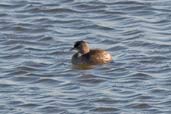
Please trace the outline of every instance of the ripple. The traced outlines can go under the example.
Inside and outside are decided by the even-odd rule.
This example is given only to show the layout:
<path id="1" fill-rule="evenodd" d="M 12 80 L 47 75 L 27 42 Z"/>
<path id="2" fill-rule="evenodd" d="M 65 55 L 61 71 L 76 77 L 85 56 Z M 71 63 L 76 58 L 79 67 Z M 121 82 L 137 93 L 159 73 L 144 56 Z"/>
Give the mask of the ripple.
<path id="1" fill-rule="evenodd" d="M 148 104 L 146 103 L 135 103 L 137 104 L 132 104 L 129 106 L 127 107 L 132 107 L 136 109 L 147 109 L 152 107 Z"/>
<path id="2" fill-rule="evenodd" d="M 100 77 L 92 75 L 87 74 L 87 75 L 80 76 L 78 80 L 80 82 L 83 84 L 83 83 L 88 84 L 98 84 L 104 82 L 105 80 L 100 78 Z"/>
<path id="3" fill-rule="evenodd" d="M 38 80 L 38 78 L 34 77 L 20 76 L 16 77 L 13 77 L 12 80 L 26 83 L 31 83 L 35 80 Z"/>
<path id="4" fill-rule="evenodd" d="M 118 111 L 118 110 L 119 109 L 115 108 L 110 107 L 112 108 L 106 107 L 99 107 L 92 110 L 96 112 L 102 112 L 100 113 L 106 112 L 104 113 L 111 112 L 112 113 Z"/>
<path id="5" fill-rule="evenodd" d="M 95 101 L 92 101 L 98 103 L 103 104 L 110 104 L 122 102 L 119 100 L 114 100 L 110 98 L 98 98 L 100 99 L 96 99 Z"/>
<path id="6" fill-rule="evenodd" d="M 14 100 L 15 101 L 11 101 L 7 104 L 18 106 L 24 103 L 22 101 Z"/>
<path id="7" fill-rule="evenodd" d="M 44 106 L 46 107 L 39 108 L 40 112 L 53 113 L 59 112 L 59 114 L 66 113 L 67 114 L 69 112 L 64 109 L 57 108 L 53 106 Z"/>
<path id="8" fill-rule="evenodd" d="M 143 80 L 147 80 L 155 78 L 154 77 L 148 74 L 142 73 L 134 73 L 136 74 L 132 74 L 131 77 L 134 79 L 141 80 L 139 79 Z"/>
<path id="9" fill-rule="evenodd" d="M 119 51 L 127 49 L 125 46 L 119 45 L 115 45 L 115 46 L 109 49 L 109 52 L 111 50 L 115 51 Z"/>
<path id="10" fill-rule="evenodd" d="M 0 3 L 0 7 L 3 9 L 13 9 L 17 8 L 22 7 L 22 3 L 20 2 L 19 4 L 15 3 L 10 3 L 8 2 L 4 3 L 6 2 L 2 3 L 4 2 Z"/>
<path id="11" fill-rule="evenodd" d="M 33 108 L 40 106 L 39 104 L 28 103 L 26 104 L 18 105 L 19 107 L 28 108 L 32 109 Z"/>
<path id="12" fill-rule="evenodd" d="M 44 78 L 46 79 L 40 79 L 36 81 L 33 82 L 37 84 L 38 83 L 45 85 L 43 84 L 48 85 L 56 85 L 56 86 L 60 84 L 62 82 L 54 79 L 48 79 Z"/>
<path id="13" fill-rule="evenodd" d="M 75 6 L 76 9 L 80 11 L 87 11 L 85 12 L 90 11 L 97 10 L 98 8 L 98 10 L 106 8 L 106 6 L 101 4 L 96 4 L 92 3 L 94 4 L 89 4 L 79 3 L 78 5 L 78 2 Z"/>

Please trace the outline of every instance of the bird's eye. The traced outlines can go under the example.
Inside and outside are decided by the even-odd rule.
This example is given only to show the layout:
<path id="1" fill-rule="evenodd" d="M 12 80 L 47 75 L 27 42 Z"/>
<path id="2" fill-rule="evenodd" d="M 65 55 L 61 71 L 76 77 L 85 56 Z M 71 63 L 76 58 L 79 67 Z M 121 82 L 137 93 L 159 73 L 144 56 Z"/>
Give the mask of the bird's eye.
<path id="1" fill-rule="evenodd" d="M 79 44 L 77 43 L 73 46 L 75 47 L 79 47 Z"/>
<path id="2" fill-rule="evenodd" d="M 84 41 L 79 41 L 75 43 L 74 47 L 77 48 L 81 47 L 81 46 L 83 42 Z"/>

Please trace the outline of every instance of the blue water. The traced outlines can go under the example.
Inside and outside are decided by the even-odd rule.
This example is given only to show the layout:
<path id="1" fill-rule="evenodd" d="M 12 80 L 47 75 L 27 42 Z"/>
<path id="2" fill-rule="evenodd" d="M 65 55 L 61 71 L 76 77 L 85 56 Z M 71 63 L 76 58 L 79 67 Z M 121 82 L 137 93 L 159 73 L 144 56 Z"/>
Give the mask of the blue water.
<path id="1" fill-rule="evenodd" d="M 171 114 L 171 33 L 171 0 L 55 0 L 1 0 L 0 5 L 0 114 Z M 76 40 L 87 40 L 92 48 L 101 48 L 109 51 L 112 55 L 114 59 L 112 63 L 103 65 L 87 70 L 73 68 L 70 61 L 73 53 L 70 49 Z"/>

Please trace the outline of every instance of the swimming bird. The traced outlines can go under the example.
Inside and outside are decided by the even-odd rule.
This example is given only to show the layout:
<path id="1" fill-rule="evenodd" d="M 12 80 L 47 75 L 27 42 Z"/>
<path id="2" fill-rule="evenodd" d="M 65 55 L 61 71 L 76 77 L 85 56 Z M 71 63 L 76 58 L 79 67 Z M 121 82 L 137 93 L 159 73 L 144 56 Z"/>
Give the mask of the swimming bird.
<path id="1" fill-rule="evenodd" d="M 111 53 L 110 55 L 107 51 L 100 49 L 90 49 L 88 43 L 85 41 L 77 41 L 76 43 L 75 41 L 74 47 L 70 50 L 77 50 L 77 54 L 76 52 L 72 57 L 72 61 L 71 59 L 72 64 L 77 65 L 93 65 L 104 64 L 112 61 L 112 58 Z"/>

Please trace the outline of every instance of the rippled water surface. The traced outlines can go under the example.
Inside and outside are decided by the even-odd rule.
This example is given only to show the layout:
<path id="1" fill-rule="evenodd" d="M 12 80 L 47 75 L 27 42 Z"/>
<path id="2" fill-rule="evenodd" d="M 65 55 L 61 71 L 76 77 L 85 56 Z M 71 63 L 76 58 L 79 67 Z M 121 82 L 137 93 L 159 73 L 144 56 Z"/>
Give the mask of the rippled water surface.
<path id="1" fill-rule="evenodd" d="M 1 0 L 0 5 L 0 114 L 171 114 L 171 0 Z M 96 48 L 102 48 L 108 50 L 112 55 L 115 60 L 111 63 L 96 67 L 88 70 L 84 70 L 73 68 L 70 61 L 74 52 L 69 51 L 76 40 L 85 40 L 89 42 L 91 47 Z"/>

